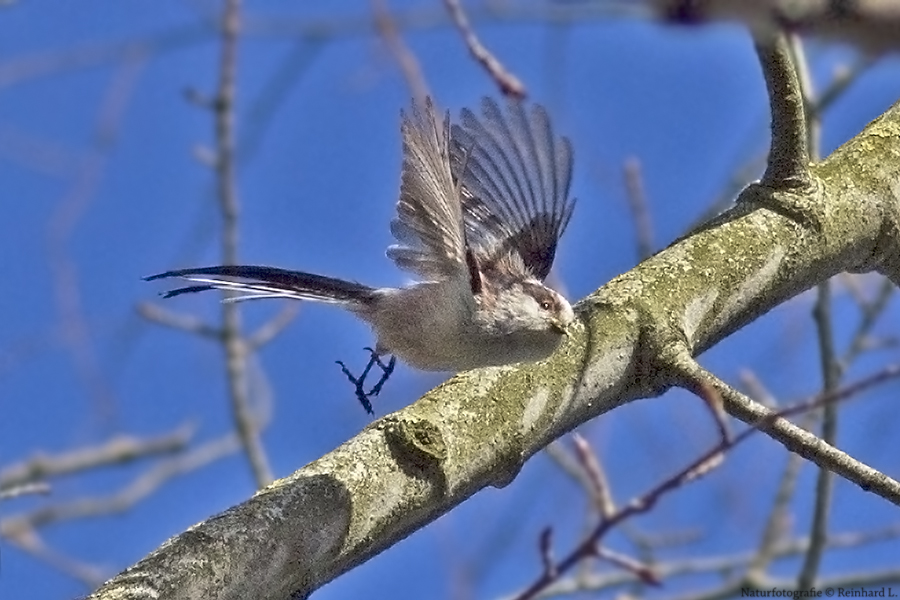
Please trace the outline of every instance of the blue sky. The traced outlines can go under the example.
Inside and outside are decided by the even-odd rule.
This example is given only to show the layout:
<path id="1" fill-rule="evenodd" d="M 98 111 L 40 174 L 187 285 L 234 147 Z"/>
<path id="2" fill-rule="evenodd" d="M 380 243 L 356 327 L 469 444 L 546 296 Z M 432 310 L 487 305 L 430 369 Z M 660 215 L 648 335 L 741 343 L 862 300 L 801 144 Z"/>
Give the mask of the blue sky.
<path id="1" fill-rule="evenodd" d="M 0 219 L 4 314 L 0 334 L 0 469 L 41 453 L 60 453 L 101 443 L 118 433 L 154 437 L 192 423 L 197 446 L 222 436 L 231 426 L 220 347 L 206 340 L 149 323 L 135 313 L 139 302 L 157 302 L 162 287 L 139 279 L 164 269 L 218 263 L 220 221 L 211 171 L 200 158 L 213 142 L 212 116 L 185 93 L 211 94 L 217 78 L 218 41 L 205 3 L 106 2 L 55 5 L 22 1 L 0 9 L 0 175 L 4 219 Z M 672 28 L 639 21 L 610 19 L 550 27 L 529 17 L 475 25 L 485 44 L 526 84 L 531 98 L 548 106 L 556 129 L 571 138 L 575 151 L 575 215 L 560 247 L 556 271 L 572 299 L 579 299 L 637 263 L 635 235 L 622 182 L 622 164 L 632 156 L 640 160 L 658 249 L 675 239 L 728 187 L 737 169 L 765 151 L 768 135 L 767 99 L 750 39 L 739 27 Z M 239 81 L 241 260 L 335 275 L 377 285 L 398 285 L 407 280 L 384 255 L 399 184 L 399 114 L 411 95 L 394 60 L 370 29 L 326 39 L 298 39 L 296 25 L 370 21 L 369 4 L 343 2 L 314 10 L 275 1 L 246 3 L 254 28 L 240 44 Z M 528 584 L 540 571 L 536 538 L 544 526 L 553 526 L 559 555 L 575 541 L 588 517 L 585 495 L 543 455 L 538 454 L 509 488 L 486 490 L 450 514 L 321 590 L 318 598 L 341 598 L 377 591 L 376 597 L 495 597 Z M 257 355 L 257 385 L 271 418 L 263 439 L 277 477 L 284 476 L 355 435 L 370 422 L 333 361 L 362 366 L 371 337 L 366 327 L 330 306 L 303 305 L 295 321 Z M 236 453 L 169 482 L 122 514 L 57 523 L 40 531 L 53 550 L 116 573 L 187 527 L 250 497 L 255 488 L 244 456 Z M 761 436 L 734 451 L 723 468 L 665 501 L 632 526 L 647 535 L 691 539 L 660 551 L 660 558 L 692 558 L 754 549 L 787 454 L 779 445 Z M 685 464 L 716 439 L 700 401 L 676 392 L 617 410 L 582 427 L 607 467 L 617 501 L 625 501 Z M 776 309 L 707 353 L 701 362 L 731 383 L 749 368 L 784 402 L 816 392 L 820 380 L 809 294 Z M 439 104 L 455 114 L 496 90 L 449 26 L 403 32 Z M 893 434 L 898 386 L 893 382 L 842 407 L 840 446 L 872 466 L 899 477 L 900 438 Z M 900 98 L 900 62 L 888 56 L 862 74 L 824 116 L 823 153 L 829 153 Z M 0 598 L 68 599 L 88 592 L 81 583 L 1 538 Z M 0 504 L 0 519 L 61 502 L 110 494 L 132 483 L 159 458 L 54 479 L 50 496 L 24 498 Z M 896 508 L 838 481 L 832 532 L 871 530 L 900 521 Z M 444 378 L 400 367 L 375 405 L 379 416 L 405 406 Z M 900 542 L 829 554 L 822 567 L 828 575 L 896 564 Z M 838 69 L 858 59 L 848 48 L 812 42 L 808 49 L 816 85 L 825 88 Z M 216 323 L 221 312 L 215 294 L 166 301 L 165 308 Z M 788 533 L 804 535 L 809 518 L 814 470 L 805 466 Z M 840 285 L 836 294 L 836 336 L 843 349 L 860 315 Z M 280 300 L 243 306 L 247 330 L 260 326 L 283 308 Z M 846 375 L 852 380 L 895 360 L 891 349 L 866 354 Z M 713 577 L 675 579 L 651 594 L 666 596 L 713 584 Z M 878 323 L 877 335 L 897 336 L 895 304 Z M 392 4 L 394 10 L 442 11 L 439 3 Z M 608 542 L 621 552 L 634 552 L 628 540 L 618 532 Z M 796 559 L 774 568 L 782 576 L 797 572 Z M 870 277 L 857 282 L 870 296 L 880 282 Z"/>

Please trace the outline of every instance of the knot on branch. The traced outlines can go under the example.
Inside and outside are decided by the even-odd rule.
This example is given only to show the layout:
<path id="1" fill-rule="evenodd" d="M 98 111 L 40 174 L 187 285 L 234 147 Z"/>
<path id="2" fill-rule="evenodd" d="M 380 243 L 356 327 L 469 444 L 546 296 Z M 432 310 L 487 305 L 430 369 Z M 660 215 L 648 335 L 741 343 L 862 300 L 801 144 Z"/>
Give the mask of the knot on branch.
<path id="1" fill-rule="evenodd" d="M 446 479 L 443 468 L 447 455 L 447 447 L 439 428 L 429 420 L 392 417 L 387 417 L 381 421 L 380 426 L 383 430 L 386 442 L 394 458 L 402 469 L 410 476 L 430 480 L 438 485 L 442 494 L 446 487 Z"/>
<path id="2" fill-rule="evenodd" d="M 896 286 L 900 286 L 900 186 L 896 186 L 897 189 L 883 220 L 883 225 L 874 249 L 872 253 L 872 261 L 858 271 L 862 272 L 873 269 L 886 277 Z"/>
<path id="3" fill-rule="evenodd" d="M 824 230 L 825 191 L 823 183 L 815 176 L 781 180 L 777 186 L 760 183 L 753 183 L 746 187 L 738 197 L 737 202 L 754 204 L 772 211 L 817 234 L 821 234 Z"/>

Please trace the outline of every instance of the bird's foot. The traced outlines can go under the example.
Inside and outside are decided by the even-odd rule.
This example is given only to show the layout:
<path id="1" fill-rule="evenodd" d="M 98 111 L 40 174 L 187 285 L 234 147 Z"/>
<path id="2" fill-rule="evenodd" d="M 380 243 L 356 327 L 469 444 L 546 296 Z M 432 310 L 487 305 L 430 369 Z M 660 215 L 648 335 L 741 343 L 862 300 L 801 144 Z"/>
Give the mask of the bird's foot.
<path id="1" fill-rule="evenodd" d="M 370 359 L 366 366 L 358 377 L 354 376 L 345 365 L 342 361 L 335 361 L 341 368 L 342 372 L 355 387 L 355 391 L 357 398 L 368 414 L 374 414 L 370 398 L 379 395 L 384 384 L 389 378 L 395 368 L 396 358 L 392 356 L 386 365 L 372 348 L 364 348 L 370 352 Z M 378 365 L 382 372 L 381 376 L 376 384 L 366 393 L 364 386 L 369 373 L 374 365 Z"/>

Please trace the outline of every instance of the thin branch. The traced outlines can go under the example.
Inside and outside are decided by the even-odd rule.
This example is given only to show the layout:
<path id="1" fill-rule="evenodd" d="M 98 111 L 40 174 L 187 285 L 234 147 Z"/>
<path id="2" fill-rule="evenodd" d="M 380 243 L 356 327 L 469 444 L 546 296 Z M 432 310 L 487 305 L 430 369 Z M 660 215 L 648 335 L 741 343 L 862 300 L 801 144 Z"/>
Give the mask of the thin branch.
<path id="1" fill-rule="evenodd" d="M 23 130 L 10 123 L 0 123 L 0 157 L 41 175 L 68 180 L 77 175 L 79 171 L 89 158 L 90 151 L 71 146 L 61 141 L 47 138 L 33 132 Z"/>
<path id="2" fill-rule="evenodd" d="M 589 492 L 592 499 L 602 517 L 609 518 L 616 510 L 609 483 L 605 472 L 599 459 L 587 440 L 577 432 L 573 434 L 573 439 L 576 455 L 582 468 L 587 475 L 587 479 L 590 484 Z"/>
<path id="3" fill-rule="evenodd" d="M 878 58 L 873 56 L 857 57 L 857 62 L 848 68 L 842 68 L 837 71 L 829 85 L 820 93 L 813 103 L 807 106 L 809 119 L 820 119 L 826 110 L 849 89 L 856 80 L 878 62 Z"/>
<path id="4" fill-rule="evenodd" d="M 803 188 L 809 185 L 809 159 L 805 109 L 801 90 L 788 43 L 783 36 L 777 35 L 770 38 L 756 40 L 756 51 L 764 76 L 768 93 L 771 113 L 771 146 L 766 170 L 761 181 L 764 186 L 778 188 Z"/>
<path id="5" fill-rule="evenodd" d="M 595 528 L 577 544 L 575 548 L 552 569 L 544 571 L 528 588 L 516 596 L 516 600 L 528 600 L 534 598 L 557 578 L 571 569 L 585 559 L 597 555 L 598 544 L 606 534 L 620 524 L 636 515 L 645 513 L 652 509 L 662 497 L 696 479 L 698 473 L 707 472 L 705 466 L 713 462 L 722 454 L 724 450 L 745 439 L 747 435 L 741 435 L 733 441 L 722 440 L 712 449 L 669 478 L 663 481 L 647 492 L 629 502 L 609 518 L 601 520 Z M 756 429 L 748 429 L 752 432 Z"/>
<path id="6" fill-rule="evenodd" d="M 735 588 L 734 573 L 748 570 L 759 552 L 743 552 L 731 555 L 703 556 L 653 564 L 653 570 L 658 579 L 667 581 L 677 577 L 700 575 L 714 575 L 727 580 L 723 587 L 719 587 L 709 592 L 707 597 L 730 598 L 737 594 L 728 592 L 736 589 L 740 594 L 740 584 Z M 562 597 L 580 592 L 608 591 L 640 581 L 636 574 L 626 571 L 614 571 L 598 573 L 585 573 L 558 579 L 540 593 L 539 597 L 546 598 Z M 892 541 L 900 537 L 900 527 L 894 525 L 886 528 L 867 532 L 854 532 L 832 535 L 828 542 L 829 550 L 859 548 L 886 541 Z M 778 542 L 772 551 L 773 559 L 778 560 L 791 559 L 806 552 L 809 545 L 808 538 L 796 538 Z M 765 578 L 764 574 L 755 575 L 749 574 L 745 580 L 758 581 Z"/>
<path id="7" fill-rule="evenodd" d="M 208 338 L 222 339 L 223 334 L 221 330 L 208 324 L 199 318 L 174 312 L 148 302 L 141 302 L 136 307 L 139 315 L 147 320 L 166 327 Z"/>
<path id="8" fill-rule="evenodd" d="M 186 448 L 194 433 L 193 425 L 185 424 L 170 433 L 154 437 L 142 438 L 124 435 L 118 435 L 100 445 L 62 452 L 55 455 L 40 454 L 19 463 L 11 465 L 0 471 L 0 490 L 41 481 L 51 478 L 70 475 L 113 465 L 119 465 L 150 457 L 180 452 Z"/>
<path id="9" fill-rule="evenodd" d="M 275 122 L 275 117 L 280 109 L 287 104 L 296 88 L 301 85 L 304 77 L 316 60 L 328 46 L 329 39 L 305 39 L 301 37 L 293 41 L 291 50 L 285 55 L 260 86 L 255 96 L 248 101 L 248 106 L 243 113 L 242 128 L 238 145 L 238 156 L 239 164 L 246 165 L 254 159 L 264 139 Z"/>
<path id="10" fill-rule="evenodd" d="M 553 557 L 552 545 L 553 541 L 552 529 L 548 527 L 543 529 L 539 537 L 539 551 L 544 572 L 549 577 L 556 577 L 555 566 L 555 561 Z"/>
<path id="11" fill-rule="evenodd" d="M 470 53 L 485 69 L 498 86 L 503 95 L 523 99 L 526 95 L 525 87 L 517 77 L 506 69 L 500 61 L 481 43 L 472 28 L 459 0 L 444 0 L 452 20 L 459 32 Z"/>
<path id="12" fill-rule="evenodd" d="M 105 173 L 109 155 L 139 79 L 144 61 L 140 58 L 131 56 L 121 63 L 113 75 L 97 113 L 93 133 L 93 148 L 52 215 L 47 230 L 48 259 L 51 270 L 60 328 L 78 374 L 96 404 L 99 414 L 108 417 L 114 409 L 113 391 L 100 365 L 91 330 L 84 314 L 78 263 L 73 259 L 69 244 L 83 216 L 94 199 Z"/>
<path id="13" fill-rule="evenodd" d="M 862 319 L 852 337 L 848 348 L 840 360 L 842 369 L 846 369 L 867 347 L 867 342 L 869 334 L 876 324 L 878 319 L 885 311 L 897 287 L 890 280 L 885 278 L 882 282 L 874 300 L 861 304 Z"/>
<path id="14" fill-rule="evenodd" d="M 32 483 L 17 485 L 7 488 L 0 487 L 0 501 L 13 499 L 28 495 L 45 495 L 50 493 L 51 487 L 47 484 L 42 482 L 40 483 Z"/>
<path id="15" fill-rule="evenodd" d="M 170 479 L 178 475 L 192 472 L 220 458 L 240 450 L 240 445 L 237 436 L 232 433 L 182 454 L 162 461 L 140 475 L 124 488 L 106 497 L 84 498 L 39 508 L 35 510 L 2 518 L 0 522 L 0 536 L 28 553 L 94 588 L 108 577 L 108 573 L 98 568 L 67 556 L 47 545 L 39 534 L 39 529 L 58 522 L 106 516 L 123 513 L 160 488 Z"/>
<path id="16" fill-rule="evenodd" d="M 219 81 L 214 108 L 216 143 L 216 168 L 218 196 L 223 219 L 222 252 L 223 264 L 237 264 L 239 202 L 238 198 L 235 167 L 235 108 L 237 61 L 237 49 L 240 27 L 240 0 L 226 0 L 222 19 Z M 223 341 L 226 357 L 226 369 L 234 422 L 248 459 L 258 488 L 266 486 L 273 478 L 267 457 L 260 438 L 259 426 L 251 408 L 248 390 L 246 357 L 248 349 L 241 336 L 240 312 L 237 303 L 224 302 L 222 306 L 223 316 Z"/>
<path id="17" fill-rule="evenodd" d="M 763 575 L 770 564 L 778 555 L 778 549 L 784 536 L 784 532 L 789 530 L 788 526 L 790 503 L 796 493 L 798 477 L 804 462 L 801 456 L 790 452 L 787 457 L 787 463 L 783 471 L 771 510 L 764 526 L 759 547 L 748 568 L 748 573 L 753 574 Z M 808 413 L 807 421 L 800 426 L 806 428 L 814 418 L 813 413 Z"/>
<path id="18" fill-rule="evenodd" d="M 163 460 L 137 477 L 122 489 L 108 496 L 86 497 L 36 509 L 22 514 L 5 517 L 0 523 L 0 533 L 3 537 L 14 540 L 19 536 L 40 528 L 59 522 L 123 513 L 158 489 L 166 482 L 176 476 L 194 471 L 210 463 L 234 452 L 239 448 L 238 439 L 233 433 L 208 442 L 180 455 Z"/>
<path id="19" fill-rule="evenodd" d="M 799 90 L 801 97 L 807 133 L 806 147 L 810 162 L 816 162 L 820 160 L 821 131 L 822 127 L 821 118 L 811 115 L 811 107 L 817 104 L 817 96 L 805 50 L 801 39 L 795 35 L 787 35 L 786 42 L 791 64 L 796 75 Z"/>
<path id="20" fill-rule="evenodd" d="M 257 350 L 270 342 L 276 337 L 292 322 L 299 312 L 301 304 L 297 302 L 290 302 L 285 304 L 284 308 L 280 311 L 272 318 L 247 337 L 246 344 L 251 351 Z"/>
<path id="21" fill-rule="evenodd" d="M 830 512 L 834 474 L 826 469 L 820 468 L 817 476 L 814 508 L 810 529 L 810 545 L 799 574 L 797 582 L 798 589 L 810 589 L 815 583 L 828 537 L 828 519 Z M 824 281 L 817 286 L 817 298 L 813 311 L 819 345 L 819 353 L 823 379 L 822 394 L 828 394 L 837 389 L 840 381 L 840 367 L 837 359 L 834 341 L 831 286 L 830 281 Z M 801 41 L 795 34 L 789 37 L 789 48 L 796 71 L 804 107 L 816 105 L 816 95 L 805 51 Z M 838 412 L 836 403 L 826 403 L 822 412 L 822 440 L 833 446 L 836 442 Z M 818 116 L 807 119 L 807 146 L 810 160 L 819 161 L 819 148 L 821 136 L 821 120 Z"/>
<path id="22" fill-rule="evenodd" d="M 597 557 L 607 561 L 623 570 L 631 573 L 643 583 L 655 586 L 661 585 L 661 581 L 653 568 L 645 564 L 635 560 L 627 556 L 599 546 L 596 550 Z"/>
<path id="23" fill-rule="evenodd" d="M 797 583 L 798 589 L 809 589 L 816 581 L 820 562 L 826 546 L 828 531 L 828 519 L 832 500 L 833 474 L 829 469 L 820 468 L 817 478 L 814 509 L 810 531 L 810 547 L 805 557 Z M 817 300 L 814 310 L 821 366 L 823 374 L 823 394 L 831 393 L 838 388 L 840 376 L 834 344 L 831 292 L 830 283 L 826 281 L 817 286 Z M 836 442 L 837 424 L 837 407 L 835 403 L 828 403 L 823 406 L 822 427 L 822 440 L 833 447 Z"/>
<path id="24" fill-rule="evenodd" d="M 629 158 L 625 163 L 623 169 L 626 193 L 626 197 L 631 210 L 636 232 L 638 251 L 638 261 L 644 260 L 652 255 L 655 247 L 652 221 L 646 197 L 641 171 L 641 166 L 639 160 L 635 158 Z"/>
<path id="25" fill-rule="evenodd" d="M 597 555 L 598 545 L 605 535 L 623 522 L 637 515 L 650 511 L 663 497 L 706 474 L 709 470 L 709 465 L 717 464 L 727 452 L 759 432 L 765 432 L 770 424 L 782 422 L 789 416 L 807 412 L 823 405 L 852 397 L 871 387 L 900 376 L 900 364 L 828 394 L 822 394 L 804 402 L 796 404 L 784 410 L 760 417 L 746 429 L 732 438 L 721 438 L 717 444 L 675 474 L 628 503 L 609 518 L 601 520 L 593 530 L 578 543 L 570 553 L 553 567 L 547 569 L 527 588 L 517 596 L 515 600 L 527 600 L 535 598 L 557 579 L 585 559 Z M 733 394 L 740 395 L 709 373 L 710 384 L 727 400 Z M 900 483 L 893 482 L 895 498 L 886 497 L 896 504 L 900 503 Z M 658 574 L 648 573 L 655 578 Z M 748 402 L 753 401 L 745 397 Z"/>
<path id="26" fill-rule="evenodd" d="M 186 47 L 199 45 L 208 41 L 209 31 L 205 25 L 192 24 L 186 27 L 173 29 L 158 35 L 154 35 L 122 42 L 92 42 L 74 45 L 60 50 L 34 52 L 6 58 L 0 65 L 0 89 L 12 87 L 37 79 L 57 76 L 62 73 L 110 64 L 145 56 L 158 56 L 184 49 Z"/>
<path id="27" fill-rule="evenodd" d="M 756 373 L 749 369 L 741 369 L 738 376 L 742 384 L 751 398 L 770 408 L 775 408 L 779 403 L 773 395 L 759 378 Z"/>
<path id="28" fill-rule="evenodd" d="M 72 557 L 49 546 L 37 532 L 32 531 L 18 536 L 13 542 L 15 546 L 32 557 L 47 564 L 53 569 L 65 574 L 82 583 L 89 588 L 95 588 L 108 578 L 109 574 L 107 569 Z"/>
<path id="29" fill-rule="evenodd" d="M 796 405 L 788 409 L 774 412 L 728 386 L 710 374 L 729 414 L 759 429 L 782 444 L 789 450 L 827 469 L 856 484 L 862 489 L 876 494 L 896 505 L 900 505 L 900 482 L 893 479 L 855 459 L 802 428 L 786 420 L 786 417 L 826 403 L 840 401 L 853 396 L 870 387 L 900 376 L 900 365 L 891 365 L 876 374 L 833 392 Z"/>
<path id="30" fill-rule="evenodd" d="M 400 68 L 409 89 L 419 106 L 424 106 L 425 98 L 430 96 L 429 89 L 417 58 L 404 42 L 397 26 L 390 14 L 385 0 L 372 0 L 372 6 L 376 28 L 389 51 L 393 56 Z"/>
<path id="31" fill-rule="evenodd" d="M 556 465 L 561 471 L 567 475 L 584 490 L 589 497 L 592 494 L 593 484 L 579 461 L 571 455 L 560 440 L 555 440 L 542 450 Z"/>

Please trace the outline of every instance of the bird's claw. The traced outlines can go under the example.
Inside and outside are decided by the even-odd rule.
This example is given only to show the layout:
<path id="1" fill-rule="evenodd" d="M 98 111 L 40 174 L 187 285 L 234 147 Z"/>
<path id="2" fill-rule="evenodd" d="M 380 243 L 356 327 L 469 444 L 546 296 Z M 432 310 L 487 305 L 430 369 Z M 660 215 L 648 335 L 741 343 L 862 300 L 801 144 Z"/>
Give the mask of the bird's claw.
<path id="1" fill-rule="evenodd" d="M 396 358 L 392 355 L 387 364 L 383 362 L 375 351 L 369 347 L 364 348 L 370 352 L 370 359 L 366 366 L 358 377 L 354 376 L 345 365 L 342 361 L 335 361 L 341 368 L 342 372 L 355 387 L 355 391 L 357 398 L 368 414 L 372 415 L 374 412 L 369 397 L 378 396 L 384 384 L 389 378 L 395 368 Z M 377 364 L 382 371 L 381 376 L 376 384 L 366 393 L 364 386 L 367 377 L 372 367 Z"/>

